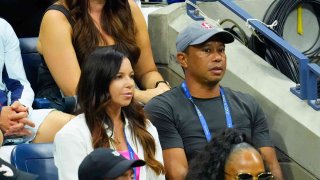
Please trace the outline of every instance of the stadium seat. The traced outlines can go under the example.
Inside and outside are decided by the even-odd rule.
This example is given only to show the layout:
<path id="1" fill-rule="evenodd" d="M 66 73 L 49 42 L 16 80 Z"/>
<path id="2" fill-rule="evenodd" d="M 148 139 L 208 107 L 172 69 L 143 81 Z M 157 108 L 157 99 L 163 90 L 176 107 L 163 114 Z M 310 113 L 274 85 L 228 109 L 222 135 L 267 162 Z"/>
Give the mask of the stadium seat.
<path id="1" fill-rule="evenodd" d="M 27 78 L 30 83 L 33 90 L 36 95 L 38 91 L 38 88 L 37 81 L 38 79 L 38 72 L 39 66 L 42 62 L 41 57 L 37 50 L 37 44 L 38 38 L 36 37 L 31 37 L 29 38 L 19 38 L 22 58 Z M 53 107 L 50 105 L 50 101 L 44 98 L 36 98 L 33 104 L 33 108 L 37 109 L 48 108 Z M 75 108 L 76 100 L 74 96 L 69 96 L 71 97 L 64 97 L 64 99 L 66 106 L 64 112 L 70 113 L 73 112 L 74 108 Z"/>
<path id="2" fill-rule="evenodd" d="M 11 154 L 11 164 L 17 168 L 18 169 L 27 172 L 39 175 L 40 176 L 36 179 L 39 180 L 58 180 L 58 171 L 55 165 L 54 166 L 53 151 L 53 144 L 48 144 L 45 143 L 41 144 L 21 144 L 16 146 L 13 150 Z"/>
<path id="3" fill-rule="evenodd" d="M 38 88 L 37 82 L 38 78 L 38 72 L 39 66 L 41 63 L 41 57 L 37 50 L 37 44 L 38 38 L 36 37 L 32 37 L 28 38 L 19 38 L 20 44 L 21 54 L 25 71 L 26 73 L 27 78 L 30 83 L 33 90 L 35 94 L 37 94 Z M 33 108 L 37 109 L 48 108 L 50 107 L 50 103 L 51 102 L 46 99 L 42 98 L 36 98 L 33 104 Z"/>
<path id="4" fill-rule="evenodd" d="M 20 43 L 21 54 L 22 56 L 24 67 L 26 74 L 27 78 L 29 81 L 34 92 L 37 93 L 38 88 L 37 87 L 38 68 L 41 63 L 41 58 L 37 51 L 37 47 L 36 49 L 38 38 L 36 37 L 33 37 L 29 38 L 21 38 L 19 39 Z"/>

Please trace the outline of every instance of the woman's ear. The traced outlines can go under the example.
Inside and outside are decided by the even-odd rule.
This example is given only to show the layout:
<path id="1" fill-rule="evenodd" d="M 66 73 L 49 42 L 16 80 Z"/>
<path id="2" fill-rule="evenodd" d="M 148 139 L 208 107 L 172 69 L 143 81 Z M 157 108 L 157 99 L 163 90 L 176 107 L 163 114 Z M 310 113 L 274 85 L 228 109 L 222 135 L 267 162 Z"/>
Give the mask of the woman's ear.
<path id="1" fill-rule="evenodd" d="M 183 52 L 178 52 L 176 56 L 176 58 L 179 63 L 182 67 L 184 69 L 186 69 L 188 66 L 188 61 L 187 54 Z"/>

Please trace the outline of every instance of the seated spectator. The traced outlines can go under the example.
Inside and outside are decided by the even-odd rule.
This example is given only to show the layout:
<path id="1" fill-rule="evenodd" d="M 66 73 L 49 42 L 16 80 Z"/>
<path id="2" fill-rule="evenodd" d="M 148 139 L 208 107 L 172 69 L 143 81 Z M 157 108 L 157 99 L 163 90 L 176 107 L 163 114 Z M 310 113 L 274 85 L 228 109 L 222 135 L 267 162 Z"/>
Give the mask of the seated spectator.
<path id="1" fill-rule="evenodd" d="M 67 114 L 50 109 L 33 110 L 31 106 L 34 99 L 34 94 L 26 77 L 20 52 L 19 41 L 12 28 L 5 20 L 0 18 L 0 87 L 0 142 L 3 141 L 2 137 L 4 133 L 4 143 L 8 144 L 30 142 L 34 142 L 38 143 L 43 142 L 52 142 L 57 131 L 60 130 L 63 125 L 70 120 L 71 116 Z"/>
<path id="2" fill-rule="evenodd" d="M 55 163 L 58 168 L 59 180 L 72 180 L 78 178 L 78 169 L 80 164 L 85 157 L 95 149 L 102 147 L 108 147 L 115 150 L 128 159 L 143 159 L 147 165 L 135 171 L 136 180 L 140 180 L 144 179 L 151 180 L 164 179 L 164 169 L 163 165 L 162 152 L 156 128 L 146 119 L 142 107 L 134 99 L 134 94 L 135 86 L 133 78 L 134 74 L 131 63 L 126 55 L 112 47 L 102 47 L 96 49 L 89 57 L 83 67 L 81 74 L 77 92 L 78 100 L 78 104 L 81 114 L 65 125 L 57 134 L 54 141 L 55 146 L 54 157 Z"/>
<path id="3" fill-rule="evenodd" d="M 0 157 L 0 179 L 3 180 L 34 180 L 39 176 L 32 174 L 28 173 L 23 171 L 21 171 L 17 169 L 13 166 L 7 162 L 3 160 Z"/>
<path id="4" fill-rule="evenodd" d="M 138 168 L 145 165 L 145 162 L 142 160 L 128 160 L 124 157 L 119 154 L 118 152 L 108 148 L 98 148 L 93 151 L 88 155 L 84 159 L 80 164 L 78 172 L 79 180 L 132 180 L 134 177 L 133 168 L 139 169 Z"/>
<path id="5" fill-rule="evenodd" d="M 197 154 L 195 158 L 191 160 L 188 174 L 186 180 L 192 180 L 196 179 L 201 180 L 232 180 L 236 179 L 241 180 L 255 179 L 262 180 L 269 180 L 274 178 L 270 172 L 265 172 L 264 164 L 261 156 L 255 148 L 249 144 L 244 135 L 243 135 L 234 129 L 226 129 L 221 133 L 217 133 L 212 139 L 199 154 Z"/>
<path id="6" fill-rule="evenodd" d="M 64 111 L 65 105 L 62 98 L 65 96 L 74 96 L 84 62 L 90 53 L 98 46 L 114 46 L 124 53 L 128 54 L 130 60 L 137 60 L 133 64 L 135 75 L 135 79 L 141 89 L 147 90 L 135 90 L 135 96 L 138 101 L 145 103 L 155 96 L 169 89 L 168 83 L 164 80 L 158 71 L 153 58 L 147 28 L 144 18 L 140 9 L 133 0 L 104 0 L 100 1 L 86 0 L 82 1 L 78 0 L 62 0 L 49 7 L 43 18 L 40 29 L 39 39 L 37 48 L 39 53 L 43 55 L 43 63 L 40 67 L 39 72 L 39 91 L 36 97 L 45 97 L 52 101 L 52 106 L 57 109 Z"/>
<path id="7" fill-rule="evenodd" d="M 154 98 L 145 106 L 145 110 L 152 122 L 157 128 L 160 140 L 163 150 L 164 162 L 168 179 L 183 179 L 187 173 L 188 163 L 197 152 L 210 141 L 212 136 L 215 136 L 215 132 L 227 127 L 238 129 L 248 137 L 253 139 L 253 145 L 259 149 L 266 163 L 275 177 L 282 179 L 282 175 L 281 171 L 270 136 L 266 118 L 261 108 L 255 100 L 249 95 L 220 86 L 220 82 L 225 74 L 226 68 L 226 63 L 225 44 L 233 42 L 234 40 L 233 36 L 229 33 L 220 28 L 203 21 L 199 21 L 193 23 L 180 32 L 177 38 L 176 44 L 177 52 L 177 59 L 185 73 L 185 81 L 179 86 L 169 91 Z"/>

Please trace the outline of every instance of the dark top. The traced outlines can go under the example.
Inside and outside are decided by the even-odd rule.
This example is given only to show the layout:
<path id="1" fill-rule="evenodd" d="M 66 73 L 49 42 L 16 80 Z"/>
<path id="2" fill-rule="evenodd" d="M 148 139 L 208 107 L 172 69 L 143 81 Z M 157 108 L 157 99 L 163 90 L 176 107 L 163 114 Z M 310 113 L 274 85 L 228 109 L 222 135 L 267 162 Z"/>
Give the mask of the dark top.
<path id="1" fill-rule="evenodd" d="M 161 144 L 163 150 L 171 148 L 184 148 L 188 161 L 207 144 L 207 141 L 194 106 L 185 96 L 180 86 L 179 86 L 152 99 L 144 108 L 149 118 L 156 127 L 158 131 Z M 273 146 L 272 142 L 269 135 L 269 131 L 264 113 L 260 107 L 251 96 L 243 93 L 234 91 L 228 88 L 224 88 L 231 113 L 233 123 L 233 127 L 246 134 L 247 138 L 252 139 L 253 146 L 260 147 Z M 204 116 L 207 122 L 210 131 L 213 137 L 215 132 L 226 128 L 226 120 L 221 97 L 217 97 L 213 98 L 205 99 L 194 98 L 194 101 Z"/>
<path id="2" fill-rule="evenodd" d="M 69 100 L 67 100 L 63 97 L 59 87 L 58 86 L 54 80 L 44 60 L 43 56 L 41 56 L 42 60 L 42 64 L 39 66 L 38 79 L 38 92 L 36 95 L 37 98 L 47 98 L 51 103 L 51 107 L 64 112 L 71 113 L 74 109 L 74 104 L 71 103 L 72 107 L 70 107 L 70 105 Z M 62 12 L 65 16 L 73 29 L 74 25 L 75 27 L 75 21 L 71 15 L 70 11 L 65 8 L 64 6 L 55 4 L 50 6 L 47 10 L 56 10 Z M 127 54 L 130 60 L 135 59 L 137 58 L 133 55 L 132 57 L 129 51 L 123 47 L 118 43 L 113 45 L 107 45 L 111 47 L 111 46 L 119 51 L 125 53 L 123 54 Z M 105 47 L 107 46 L 98 46 L 95 48 Z M 77 101 L 70 101 L 75 103 Z M 75 49 L 75 50 L 77 54 L 77 50 Z"/>
<path id="3" fill-rule="evenodd" d="M 65 102 L 63 98 L 60 90 L 58 86 L 52 76 L 46 64 L 43 56 L 41 55 L 42 62 L 39 67 L 38 74 L 38 83 L 37 81 L 38 87 L 38 92 L 36 95 L 37 98 L 47 98 L 51 103 L 51 108 L 54 108 L 58 110 L 66 112 L 70 112 L 69 108 L 70 109 L 74 109 L 71 107 L 66 107 L 68 106 Z M 75 23 L 70 13 L 65 7 L 61 5 L 54 4 L 49 7 L 46 11 L 51 10 L 56 10 L 62 12 L 66 17 L 72 27 L 73 27 Z"/>

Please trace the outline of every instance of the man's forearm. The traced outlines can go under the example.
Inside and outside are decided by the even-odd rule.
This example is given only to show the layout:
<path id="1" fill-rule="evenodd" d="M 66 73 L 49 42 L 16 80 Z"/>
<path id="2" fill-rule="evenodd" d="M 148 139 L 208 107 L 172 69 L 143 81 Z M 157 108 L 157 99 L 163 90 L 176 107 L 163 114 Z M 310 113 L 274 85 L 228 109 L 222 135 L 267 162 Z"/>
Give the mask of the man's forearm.
<path id="1" fill-rule="evenodd" d="M 269 167 L 271 172 L 275 178 L 275 180 L 283 180 L 283 177 L 281 169 L 279 164 L 277 160 L 276 162 L 275 162 L 268 164 Z"/>
<path id="2" fill-rule="evenodd" d="M 283 180 L 283 177 L 279 163 L 277 159 L 276 153 L 274 148 L 272 147 L 262 147 L 258 149 L 260 150 L 263 160 L 265 161 L 271 172 L 277 180 Z"/>

